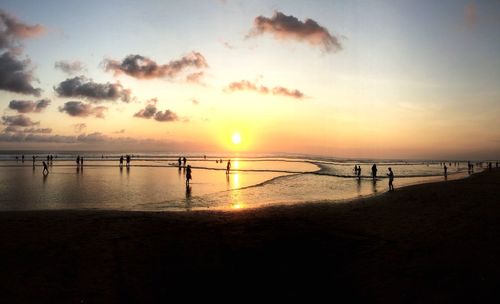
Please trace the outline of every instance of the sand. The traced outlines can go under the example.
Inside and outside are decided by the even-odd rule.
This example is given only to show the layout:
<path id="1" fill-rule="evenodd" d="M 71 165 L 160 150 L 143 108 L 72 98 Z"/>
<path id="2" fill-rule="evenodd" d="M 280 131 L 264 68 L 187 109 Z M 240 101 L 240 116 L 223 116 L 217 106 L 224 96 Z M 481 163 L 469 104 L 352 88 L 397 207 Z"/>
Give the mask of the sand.
<path id="1" fill-rule="evenodd" d="M 227 212 L 161 212 L 155 213 L 81 210 L 0 212 L 0 302 L 5 303 L 35 302 L 40 303 L 83 303 L 166 302 L 170 300 L 211 299 L 238 302 L 251 299 L 259 301 L 293 299 L 352 302 L 358 301 L 387 303 L 474 302 L 499 299 L 500 263 L 500 169 L 474 175 L 467 179 L 406 187 L 374 197 L 343 203 L 320 203 Z"/>

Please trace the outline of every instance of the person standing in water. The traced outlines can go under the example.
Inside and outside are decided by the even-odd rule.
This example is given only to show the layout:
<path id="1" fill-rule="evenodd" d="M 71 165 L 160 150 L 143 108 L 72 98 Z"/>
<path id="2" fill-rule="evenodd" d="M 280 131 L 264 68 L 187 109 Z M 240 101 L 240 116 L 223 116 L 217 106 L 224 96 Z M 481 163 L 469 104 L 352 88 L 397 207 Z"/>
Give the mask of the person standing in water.
<path id="1" fill-rule="evenodd" d="M 181 167 L 182 165 L 182 161 L 180 156 L 178 159 L 178 167 Z"/>
<path id="2" fill-rule="evenodd" d="M 358 165 L 357 174 L 358 179 L 362 178 L 361 177 L 361 169 L 360 165 Z"/>
<path id="3" fill-rule="evenodd" d="M 377 169 L 376 164 L 373 164 L 372 169 L 372 176 L 373 180 L 376 180 L 377 174 Z"/>
<path id="4" fill-rule="evenodd" d="M 183 157 L 183 165 L 186 166 L 187 161 L 186 157 Z"/>
<path id="5" fill-rule="evenodd" d="M 231 169 L 231 165 L 230 158 L 227 163 L 226 174 L 229 174 Z"/>
<path id="6" fill-rule="evenodd" d="M 33 163 L 33 167 L 35 167 L 36 156 L 34 154 L 32 157 Z"/>
<path id="7" fill-rule="evenodd" d="M 80 166 L 83 168 L 84 159 L 83 156 L 80 158 Z"/>
<path id="8" fill-rule="evenodd" d="M 186 169 L 186 185 L 189 186 L 190 182 L 190 181 L 192 178 L 192 172 L 191 167 L 189 164 Z"/>
<path id="9" fill-rule="evenodd" d="M 119 167 L 122 168 L 123 166 L 123 162 L 124 160 L 123 155 L 121 155 L 119 161 Z"/>
<path id="10" fill-rule="evenodd" d="M 131 156 L 130 155 L 126 155 L 126 165 L 128 169 L 130 166 Z"/>
<path id="11" fill-rule="evenodd" d="M 444 166 L 444 176 L 447 177 L 447 169 L 448 169 L 445 163 Z"/>
<path id="12" fill-rule="evenodd" d="M 48 166 L 46 162 L 45 161 L 41 162 L 43 163 L 43 168 L 44 166 L 43 172 L 42 172 L 44 176 L 48 175 L 49 173 Z"/>
<path id="13" fill-rule="evenodd" d="M 389 166 L 388 171 L 389 169 L 389 173 L 387 174 L 389 178 L 389 191 L 394 191 L 393 181 L 394 179 L 394 174 L 391 168 Z"/>

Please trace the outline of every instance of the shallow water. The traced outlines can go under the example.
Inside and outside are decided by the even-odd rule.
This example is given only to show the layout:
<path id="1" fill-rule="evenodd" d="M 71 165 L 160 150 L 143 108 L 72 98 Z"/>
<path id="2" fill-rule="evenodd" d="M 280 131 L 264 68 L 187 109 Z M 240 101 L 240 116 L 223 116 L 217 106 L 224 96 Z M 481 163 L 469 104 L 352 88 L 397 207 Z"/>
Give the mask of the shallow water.
<path id="1" fill-rule="evenodd" d="M 154 211 L 171 210 L 236 209 L 282 204 L 292 204 L 327 200 L 338 201 L 387 192 L 386 168 L 391 167 L 396 175 L 395 188 L 405 185 L 433 181 L 444 180 L 440 163 L 383 162 L 378 164 L 378 179 L 374 182 L 368 175 L 371 170 L 371 163 L 361 163 L 363 179 L 353 177 L 354 162 L 275 157 L 259 158 L 231 158 L 232 170 L 228 176 L 225 172 L 227 159 L 217 164 L 214 158 L 190 157 L 187 163 L 192 166 L 193 180 L 188 188 L 185 184 L 185 170 L 177 167 L 177 158 L 170 156 L 146 155 L 134 158 L 130 168 L 118 168 L 117 155 L 85 155 L 85 168 L 76 168 L 73 154 L 58 155 L 58 157 L 49 168 L 50 172 L 46 177 L 42 175 L 41 157 L 32 167 L 31 155 L 27 155 L 25 162 L 17 161 L 12 155 L 0 157 L 0 210 L 82 209 L 147 210 Z M 467 176 L 465 171 L 466 163 L 449 167 L 449 179 Z"/>

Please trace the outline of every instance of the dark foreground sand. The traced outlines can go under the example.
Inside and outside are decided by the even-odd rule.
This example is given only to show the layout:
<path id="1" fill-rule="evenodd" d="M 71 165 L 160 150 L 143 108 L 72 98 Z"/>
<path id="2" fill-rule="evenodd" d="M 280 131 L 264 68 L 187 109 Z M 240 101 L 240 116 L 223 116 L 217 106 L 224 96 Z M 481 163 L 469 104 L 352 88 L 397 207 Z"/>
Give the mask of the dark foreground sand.
<path id="1" fill-rule="evenodd" d="M 277 207 L 229 213 L 217 212 L 159 213 L 99 211 L 0 212 L 0 303 L 32 302 L 37 303 L 82 303 L 166 302 L 170 300 L 209 299 L 239 302 L 251 299 L 266 302 L 270 299 L 302 298 L 309 301 L 346 302 L 384 302 L 398 303 L 475 302 L 500 297 L 500 170 L 474 175 L 468 179 L 408 187 L 375 197 L 342 204 L 313 204 L 290 207 Z"/>

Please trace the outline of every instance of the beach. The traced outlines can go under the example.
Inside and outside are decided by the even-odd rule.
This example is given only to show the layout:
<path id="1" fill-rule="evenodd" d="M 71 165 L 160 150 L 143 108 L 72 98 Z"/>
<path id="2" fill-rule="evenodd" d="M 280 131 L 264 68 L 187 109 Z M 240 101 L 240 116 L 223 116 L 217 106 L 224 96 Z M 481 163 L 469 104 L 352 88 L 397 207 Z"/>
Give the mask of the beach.
<path id="1" fill-rule="evenodd" d="M 472 175 L 465 179 L 408 186 L 371 197 L 333 204 L 328 202 L 227 211 L 147 212 L 92 210 L 8 211 L 0 212 L 0 298 L 2 302 L 81 303 L 165 302 L 172 299 L 204 299 L 227 300 L 292 299 L 387 303 L 472 302 L 499 299 L 497 284 L 500 278 L 500 199 L 500 171 L 495 169 Z"/>

